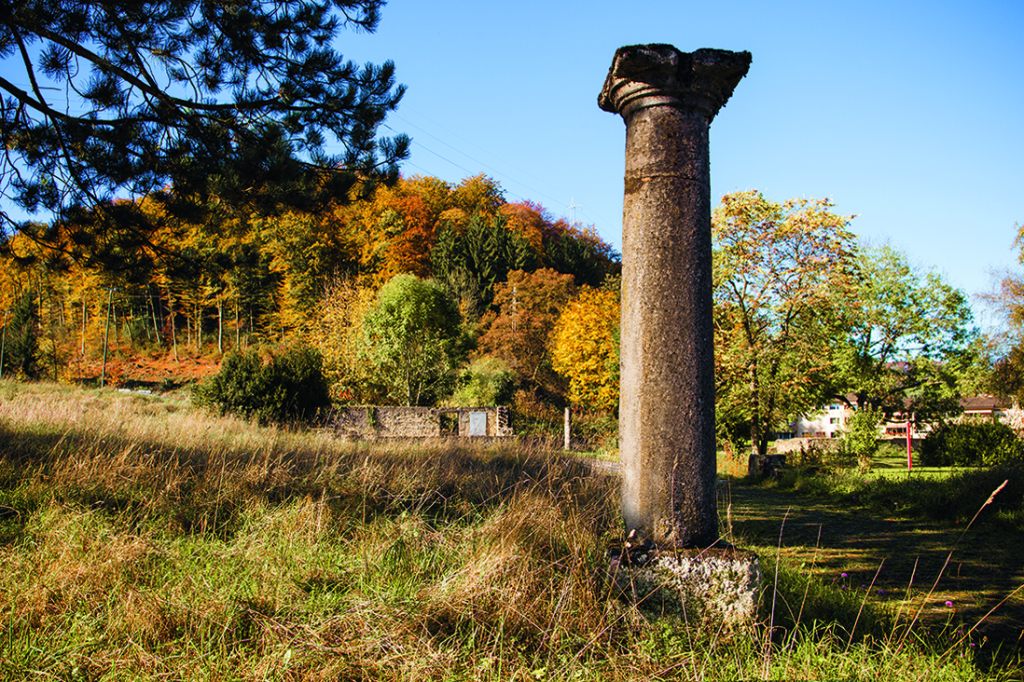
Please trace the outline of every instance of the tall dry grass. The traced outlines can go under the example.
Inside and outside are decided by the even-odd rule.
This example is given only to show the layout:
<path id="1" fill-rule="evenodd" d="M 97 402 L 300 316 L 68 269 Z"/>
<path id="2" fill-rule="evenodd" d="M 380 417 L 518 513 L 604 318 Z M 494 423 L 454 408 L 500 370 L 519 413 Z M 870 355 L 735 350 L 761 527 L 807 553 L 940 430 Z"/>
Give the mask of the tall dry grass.
<path id="1" fill-rule="evenodd" d="M 914 641 L 897 651 L 864 627 L 858 638 L 848 637 L 850 624 L 799 618 L 760 623 L 730 637 L 698 631 L 673 618 L 655 618 L 616 596 L 607 579 L 607 546 L 619 533 L 616 480 L 594 473 L 584 463 L 511 443 L 469 447 L 449 443 L 401 444 L 344 443 L 327 433 L 263 428 L 194 411 L 182 400 L 0 383 L 0 675 L 7 679 L 330 679 L 593 680 L 805 678 L 981 679 L 966 645 L 948 653 Z M 783 566 L 780 604 L 812 600 L 805 613 L 838 596 Z"/>

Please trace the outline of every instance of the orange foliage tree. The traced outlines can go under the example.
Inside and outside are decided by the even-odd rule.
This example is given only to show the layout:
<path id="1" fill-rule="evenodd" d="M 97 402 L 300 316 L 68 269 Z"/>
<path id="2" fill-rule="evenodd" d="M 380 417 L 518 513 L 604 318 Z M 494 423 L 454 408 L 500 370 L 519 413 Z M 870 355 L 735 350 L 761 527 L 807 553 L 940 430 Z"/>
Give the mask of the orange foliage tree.
<path id="1" fill-rule="evenodd" d="M 564 381 L 552 370 L 548 340 L 563 308 L 576 292 L 573 276 L 545 268 L 530 272 L 515 270 L 508 272 L 508 280 L 495 286 L 494 304 L 496 311 L 488 313 L 482 321 L 483 332 L 478 341 L 478 350 L 483 354 L 501 358 L 515 374 L 519 383 L 550 395 L 561 395 L 564 391 Z"/>

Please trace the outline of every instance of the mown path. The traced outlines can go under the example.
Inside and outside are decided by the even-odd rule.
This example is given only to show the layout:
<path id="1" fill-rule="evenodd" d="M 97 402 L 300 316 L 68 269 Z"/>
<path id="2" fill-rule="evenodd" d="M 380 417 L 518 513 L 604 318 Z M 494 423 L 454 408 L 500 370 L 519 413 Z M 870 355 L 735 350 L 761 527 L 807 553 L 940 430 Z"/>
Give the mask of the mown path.
<path id="1" fill-rule="evenodd" d="M 969 628 L 1016 589 L 1018 591 L 984 621 L 977 631 L 993 640 L 1024 646 L 1024 542 L 1024 538 L 986 521 L 984 513 L 966 534 L 961 527 L 913 519 L 879 516 L 875 513 L 842 506 L 835 501 L 808 497 L 786 491 L 727 479 L 720 489 L 720 511 L 724 533 L 730 531 L 738 543 L 770 548 L 780 546 L 782 555 L 802 563 L 822 579 L 855 589 L 868 588 L 876 574 L 872 599 L 897 602 L 907 597 L 909 585 L 915 600 L 905 610 L 918 608 L 942 571 L 942 576 L 924 605 L 921 617 L 933 622 L 963 622 Z M 954 553 L 943 571 L 951 549 Z"/>

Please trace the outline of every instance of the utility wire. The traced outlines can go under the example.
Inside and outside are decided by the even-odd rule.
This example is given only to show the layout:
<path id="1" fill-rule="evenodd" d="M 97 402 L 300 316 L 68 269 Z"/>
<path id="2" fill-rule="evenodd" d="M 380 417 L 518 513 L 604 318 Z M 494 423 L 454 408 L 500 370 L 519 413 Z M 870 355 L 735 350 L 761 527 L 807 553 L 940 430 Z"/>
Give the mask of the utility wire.
<path id="1" fill-rule="evenodd" d="M 478 159 L 462 150 L 414 122 L 399 114 L 393 112 L 396 117 L 408 125 L 419 130 L 424 134 L 459 154 L 500 176 L 515 183 L 540 196 L 563 207 L 569 208 L 566 203 L 551 196 L 516 177 Z M 422 148 L 427 149 L 422 144 L 418 143 Z M 522 172 L 518 168 L 516 172 Z M 417 143 L 414 137 L 413 142 Z M 540 179 L 530 175 L 536 179 Z"/>

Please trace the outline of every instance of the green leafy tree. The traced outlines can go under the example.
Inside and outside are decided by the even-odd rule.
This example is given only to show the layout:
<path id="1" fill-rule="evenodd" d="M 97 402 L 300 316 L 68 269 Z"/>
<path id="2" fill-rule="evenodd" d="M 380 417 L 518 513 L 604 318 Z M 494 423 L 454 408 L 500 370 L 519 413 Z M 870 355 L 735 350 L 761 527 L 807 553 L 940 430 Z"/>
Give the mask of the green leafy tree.
<path id="1" fill-rule="evenodd" d="M 1024 443 L 1008 425 L 998 422 L 968 422 L 947 422 L 936 428 L 922 444 L 921 453 L 922 462 L 927 466 L 988 466 L 1002 464 L 1024 464 Z"/>
<path id="2" fill-rule="evenodd" d="M 431 280 L 423 280 L 411 274 L 401 274 L 394 277 L 379 290 L 376 302 L 363 318 L 362 333 L 357 352 L 364 374 L 363 382 L 368 396 L 384 402 L 407 405 L 431 404 L 450 392 L 457 367 L 465 353 L 459 313 L 443 289 Z"/>
<path id="3" fill-rule="evenodd" d="M 857 396 L 857 405 L 881 410 L 887 415 L 910 410 L 925 420 L 956 412 L 959 408 L 962 384 L 973 374 L 977 358 L 977 332 L 972 323 L 972 313 L 966 296 L 933 273 L 919 273 L 911 267 L 904 256 L 889 246 L 863 249 L 858 255 L 856 265 L 858 276 L 844 311 L 847 333 L 834 356 L 840 384 L 839 396 L 851 392 Z"/>
<path id="4" fill-rule="evenodd" d="M 714 256 L 714 309 L 718 419 L 731 441 L 747 434 L 759 454 L 765 454 L 771 433 L 784 418 L 815 407 L 830 390 L 830 352 L 838 332 L 837 293 L 849 291 L 854 242 L 848 227 L 850 218 L 832 213 L 829 200 L 790 200 L 783 203 L 772 202 L 755 190 L 726 195 L 713 215 Z"/>
<path id="5" fill-rule="evenodd" d="M 109 203 L 113 196 L 142 197 L 173 186 L 174 197 L 209 197 L 235 204 L 308 204 L 324 194 L 340 196 L 362 178 L 396 178 L 398 161 L 408 153 L 407 137 L 377 138 L 377 128 L 402 97 L 403 88 L 395 85 L 393 64 L 358 66 L 333 49 L 340 28 L 374 31 L 384 0 L 311 0 L 295 3 L 243 0 L 228 3 L 193 0 L 159 0 L 143 3 L 98 3 L 79 0 L 24 0 L 5 3 L 0 18 L 0 56 L 4 67 L 0 82 L 0 140 L 6 153 L 0 157 L 2 193 L 30 211 L 45 210 L 65 219 L 83 205 L 121 211 L 118 221 L 128 221 L 132 202 Z M 14 220 L 4 208 L 0 216 L 9 226 Z"/>
<path id="6" fill-rule="evenodd" d="M 272 353 L 266 358 L 257 350 L 230 353 L 226 357 L 219 372 L 198 388 L 194 395 L 197 403 L 214 407 L 222 412 L 255 419 L 262 423 L 285 423 L 313 421 L 331 405 L 327 383 L 322 370 L 322 358 L 318 352 L 308 347 L 298 346 Z"/>

